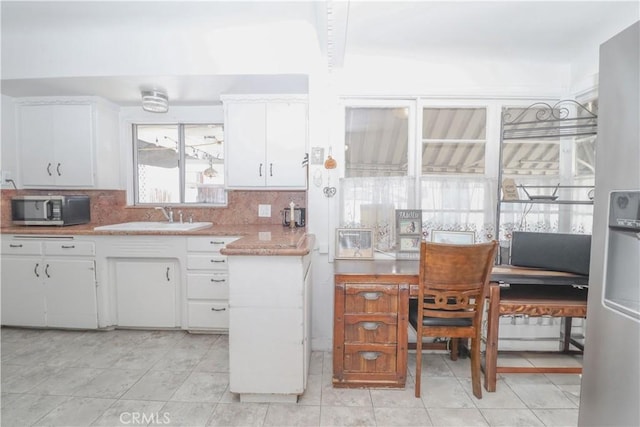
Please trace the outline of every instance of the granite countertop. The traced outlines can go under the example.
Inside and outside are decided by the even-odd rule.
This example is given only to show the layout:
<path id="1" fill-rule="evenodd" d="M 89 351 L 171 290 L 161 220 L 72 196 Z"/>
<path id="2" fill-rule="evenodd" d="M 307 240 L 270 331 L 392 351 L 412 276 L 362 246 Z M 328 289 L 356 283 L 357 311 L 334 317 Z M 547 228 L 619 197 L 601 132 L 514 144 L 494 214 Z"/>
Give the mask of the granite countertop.
<path id="1" fill-rule="evenodd" d="M 80 225 L 59 227 L 53 226 L 7 226 L 0 229 L 1 234 L 36 235 L 62 236 L 67 235 L 107 236 L 157 235 L 162 236 L 239 236 L 239 239 L 227 245 L 220 253 L 228 255 L 304 255 L 310 252 L 315 244 L 315 236 L 307 234 L 305 228 L 297 228 L 293 229 L 279 225 L 236 224 L 220 225 L 215 224 L 207 228 L 191 231 L 97 231 L 93 228 L 101 224 L 86 224 Z"/>

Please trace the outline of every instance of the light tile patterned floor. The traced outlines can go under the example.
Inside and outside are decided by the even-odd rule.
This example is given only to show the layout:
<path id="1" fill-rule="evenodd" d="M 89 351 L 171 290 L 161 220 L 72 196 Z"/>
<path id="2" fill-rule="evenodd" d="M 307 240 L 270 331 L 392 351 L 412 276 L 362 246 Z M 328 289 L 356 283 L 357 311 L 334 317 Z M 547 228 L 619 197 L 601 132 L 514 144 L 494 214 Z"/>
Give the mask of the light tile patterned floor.
<path id="1" fill-rule="evenodd" d="M 469 361 L 463 358 L 454 363 L 441 354 L 424 354 L 422 398 L 416 399 L 413 394 L 415 361 L 413 352 L 409 357 L 409 375 L 407 387 L 401 390 L 371 389 L 334 389 L 331 384 L 331 353 L 313 352 L 307 389 L 296 404 L 243 404 L 228 389 L 228 340 L 226 335 L 199 335 L 176 331 L 68 331 L 1 328 L 1 426 L 110 426 L 129 425 L 222 426 L 563 426 L 577 426 L 580 384 L 579 375 L 512 374 L 500 376 L 495 394 L 484 391 L 482 400 L 475 399 L 471 392 Z M 540 364 L 552 363 L 551 358 L 525 353 L 507 358 L 501 362 Z M 581 363 L 581 358 L 571 358 L 569 364 Z"/>

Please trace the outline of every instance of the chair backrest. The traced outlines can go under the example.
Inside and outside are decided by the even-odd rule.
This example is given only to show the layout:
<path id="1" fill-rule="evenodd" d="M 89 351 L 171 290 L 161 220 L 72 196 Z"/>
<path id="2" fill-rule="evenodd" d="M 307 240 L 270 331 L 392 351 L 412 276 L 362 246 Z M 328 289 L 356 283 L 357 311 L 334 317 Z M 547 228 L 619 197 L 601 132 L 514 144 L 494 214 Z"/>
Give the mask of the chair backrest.
<path id="1" fill-rule="evenodd" d="M 422 241 L 421 250 L 419 280 L 420 284 L 418 301 L 423 301 L 422 314 L 426 317 L 461 318 L 472 318 L 481 319 L 484 300 L 488 293 L 488 286 L 498 244 L 496 241 L 470 245 L 456 245 Z"/>

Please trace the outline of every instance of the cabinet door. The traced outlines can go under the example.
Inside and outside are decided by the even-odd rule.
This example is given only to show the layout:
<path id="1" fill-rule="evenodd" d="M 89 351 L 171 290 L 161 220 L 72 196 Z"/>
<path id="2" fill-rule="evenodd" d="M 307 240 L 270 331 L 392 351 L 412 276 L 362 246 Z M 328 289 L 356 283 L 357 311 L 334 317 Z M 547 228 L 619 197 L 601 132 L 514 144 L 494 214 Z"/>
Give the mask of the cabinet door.
<path id="1" fill-rule="evenodd" d="M 34 186 L 53 185 L 55 181 L 54 174 L 55 166 L 54 162 L 53 132 L 53 107 L 49 105 L 21 105 L 19 109 L 18 134 L 20 154 L 20 170 L 23 186 Z"/>
<path id="2" fill-rule="evenodd" d="M 19 110 L 18 134 L 20 150 L 20 167 L 23 186 L 29 187 L 47 187 L 56 186 L 69 187 L 94 186 L 93 150 L 94 146 L 92 107 L 88 105 L 52 105 L 20 105 Z"/>
<path id="3" fill-rule="evenodd" d="M 115 266 L 117 312 L 117 326 L 144 327 L 178 327 L 176 312 L 176 293 L 179 288 L 178 283 L 179 272 L 177 262 L 170 260 L 136 259 L 124 260 L 114 260 Z"/>
<path id="4" fill-rule="evenodd" d="M 265 131 L 266 127 L 265 118 L 265 103 L 230 103 L 225 106 L 225 129 L 226 163 L 225 167 L 226 175 L 226 185 L 231 188 L 256 187 L 264 187 L 266 178 L 267 169 L 265 157 Z"/>
<path id="5" fill-rule="evenodd" d="M 42 258 L 33 257 L 18 257 L 14 258 L 3 256 L 2 262 L 1 285 L 2 325 L 27 326 L 45 326 L 45 303 L 43 283 L 44 269 Z"/>
<path id="6" fill-rule="evenodd" d="M 55 154 L 53 161 L 55 182 L 57 186 L 71 187 L 76 186 L 94 186 L 92 114 L 90 105 L 55 105 L 53 112 L 53 143 Z"/>
<path id="7" fill-rule="evenodd" d="M 267 168 L 266 185 L 269 187 L 306 188 L 306 169 L 302 163 L 306 154 L 307 130 L 307 108 L 305 103 L 271 103 L 267 104 L 266 126 L 267 132 L 266 142 L 267 146 L 267 157 L 266 162 Z"/>
<path id="8" fill-rule="evenodd" d="M 97 328 L 96 282 L 95 277 L 95 264 L 93 260 L 81 259 L 44 259 L 44 287 L 46 307 L 46 316 L 47 326 L 54 327 L 85 328 Z"/>

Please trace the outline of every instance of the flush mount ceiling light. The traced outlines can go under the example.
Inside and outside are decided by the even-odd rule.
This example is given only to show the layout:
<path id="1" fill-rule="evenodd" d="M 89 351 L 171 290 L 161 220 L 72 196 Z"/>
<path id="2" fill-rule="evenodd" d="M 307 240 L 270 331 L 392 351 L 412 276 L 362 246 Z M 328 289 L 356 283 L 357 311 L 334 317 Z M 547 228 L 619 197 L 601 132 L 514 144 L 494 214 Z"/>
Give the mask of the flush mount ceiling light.
<path id="1" fill-rule="evenodd" d="M 143 110 L 150 112 L 159 113 L 166 113 L 168 110 L 168 96 L 164 93 L 160 91 L 156 90 L 152 90 L 148 91 L 142 91 L 142 106 Z"/>

